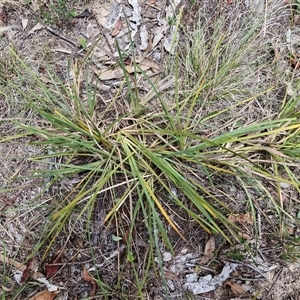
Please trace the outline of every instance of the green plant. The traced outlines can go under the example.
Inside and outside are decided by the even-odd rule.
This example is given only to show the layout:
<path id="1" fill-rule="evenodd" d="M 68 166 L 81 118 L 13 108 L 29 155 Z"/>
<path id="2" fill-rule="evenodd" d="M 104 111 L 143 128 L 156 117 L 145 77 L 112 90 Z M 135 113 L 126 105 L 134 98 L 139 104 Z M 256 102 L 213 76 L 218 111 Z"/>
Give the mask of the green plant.
<path id="1" fill-rule="evenodd" d="M 75 16 L 75 12 L 67 9 L 66 4 L 69 2 L 66 0 L 59 0 L 55 1 L 50 1 L 50 3 L 46 6 L 41 6 L 40 11 L 40 17 L 42 21 L 46 24 L 50 25 L 51 24 L 55 24 L 67 22 L 73 17 Z"/>
<path id="2" fill-rule="evenodd" d="M 284 97 L 282 106 L 277 105 L 271 119 L 267 114 L 256 119 L 246 118 L 252 113 L 244 110 L 256 106 L 258 97 L 260 106 L 268 101 L 273 89 L 268 82 L 261 85 L 252 84 L 262 68 L 267 67 L 262 51 L 264 40 L 260 35 L 263 16 L 256 22 L 241 22 L 239 16 L 231 21 L 231 28 L 224 16 L 213 23 L 199 21 L 188 43 L 173 45 L 176 54 L 167 63 L 169 75 L 163 80 L 155 82 L 142 71 L 132 55 L 133 66 L 142 76 L 127 74 L 121 49 L 117 46 L 120 61 L 117 65 L 123 69 L 124 79 L 110 99 L 101 100 L 97 95 L 97 90 L 81 83 L 89 76 L 89 51 L 83 59 L 72 65 L 75 80 L 64 82 L 49 68 L 48 75 L 51 80 L 51 85 L 44 84 L 16 54 L 14 58 L 36 84 L 26 91 L 17 81 L 9 82 L 11 88 L 17 91 L 47 125 L 43 126 L 29 125 L 24 122 L 18 125 L 27 133 L 39 137 L 39 141 L 34 143 L 44 149 L 43 153 L 32 160 L 50 166 L 32 176 L 41 176 L 48 180 L 47 189 L 56 184 L 77 178 L 77 183 L 68 191 L 62 191 L 55 203 L 35 251 L 46 245 L 45 258 L 54 242 L 68 226 L 69 235 L 73 232 L 77 222 L 84 219 L 89 232 L 96 203 L 101 200 L 106 205 L 105 226 L 115 225 L 114 237 L 127 237 L 114 242 L 126 244 L 125 264 L 119 269 L 120 275 L 116 286 L 122 295 L 121 275 L 129 264 L 133 270 L 137 293 L 141 296 L 151 267 L 158 268 L 163 275 L 163 267 L 160 249 L 162 243 L 173 252 L 172 233 L 184 240 L 189 232 L 184 232 L 177 220 L 183 220 L 198 225 L 211 234 L 220 233 L 229 243 L 240 242 L 237 232 L 238 227 L 228 221 L 227 215 L 232 213 L 232 206 L 237 200 L 218 185 L 215 179 L 239 188 L 243 196 L 238 205 L 252 212 L 254 221 L 259 204 L 255 200 L 259 197 L 266 206 L 276 212 L 281 225 L 287 214 L 281 197 L 282 191 L 281 184 L 286 183 L 299 191 L 299 181 L 295 171 L 299 169 L 299 114 L 296 109 L 299 98 L 296 92 L 291 98 Z M 141 276 L 136 265 L 138 254 L 134 247 L 136 236 L 141 236 L 149 247 L 141 266 L 145 271 Z M 146 94 L 138 88 L 138 82 L 143 81 L 151 87 Z M 231 255 L 237 259 L 243 259 L 243 253 L 235 249 Z M 179 13 L 175 28 L 176 34 L 181 30 Z M 109 290 L 99 277 L 98 283 L 105 291 Z M 170 212 L 176 207 L 174 220 Z M 82 88 L 87 98 L 82 98 Z M 259 231 L 254 224 L 254 234 Z M 159 263 L 154 265 L 154 255 Z"/>

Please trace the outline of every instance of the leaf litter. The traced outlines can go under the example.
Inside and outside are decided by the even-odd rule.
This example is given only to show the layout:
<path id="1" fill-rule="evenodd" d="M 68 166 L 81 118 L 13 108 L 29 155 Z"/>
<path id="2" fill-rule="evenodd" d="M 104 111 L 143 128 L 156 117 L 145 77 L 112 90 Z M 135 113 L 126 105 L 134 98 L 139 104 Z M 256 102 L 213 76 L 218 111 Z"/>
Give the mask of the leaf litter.
<path id="1" fill-rule="evenodd" d="M 44 290 L 29 298 L 28 300 L 53 300 L 59 292 L 58 291 L 54 292 L 49 292 L 48 290 Z"/>

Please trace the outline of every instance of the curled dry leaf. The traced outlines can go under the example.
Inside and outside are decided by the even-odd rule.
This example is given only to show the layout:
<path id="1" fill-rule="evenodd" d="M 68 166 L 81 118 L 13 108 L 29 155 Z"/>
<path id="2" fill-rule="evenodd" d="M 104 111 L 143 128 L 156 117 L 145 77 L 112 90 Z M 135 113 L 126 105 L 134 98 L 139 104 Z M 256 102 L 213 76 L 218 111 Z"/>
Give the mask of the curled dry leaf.
<path id="1" fill-rule="evenodd" d="M 221 286 L 222 286 L 225 281 L 229 278 L 231 273 L 236 269 L 238 265 L 233 263 L 227 263 L 220 274 L 213 277 L 211 276 L 213 275 L 207 275 L 203 277 L 198 278 L 198 274 L 194 273 L 186 275 L 186 281 L 183 285 L 184 288 L 189 290 L 194 294 L 196 295 L 208 292 L 215 290 Z"/>
<path id="2" fill-rule="evenodd" d="M 142 69 L 143 70 L 150 69 L 154 72 L 158 72 L 160 69 L 159 65 L 152 59 L 145 57 L 146 58 L 137 57 L 136 61 L 140 63 L 139 64 Z"/>
<path id="3" fill-rule="evenodd" d="M 95 295 L 96 291 L 96 283 L 95 281 L 91 276 L 87 270 L 83 267 L 83 276 L 84 280 L 92 284 L 92 290 L 90 294 L 91 298 L 92 297 Z"/>
<path id="4" fill-rule="evenodd" d="M 243 225 L 249 224 L 253 224 L 253 217 L 250 212 L 245 214 L 234 214 L 229 216 L 228 219 L 230 222 L 235 223 L 239 223 Z"/>
<path id="5" fill-rule="evenodd" d="M 45 269 L 46 274 L 45 276 L 47 279 L 53 276 L 60 270 L 61 266 L 60 264 L 62 260 L 61 259 L 61 251 L 58 251 L 54 256 L 52 260 L 48 263 L 46 264 Z"/>
<path id="6" fill-rule="evenodd" d="M 215 250 L 215 238 L 212 236 L 207 242 L 205 246 L 204 255 L 201 260 L 200 262 L 201 264 L 205 264 L 209 262 L 209 260 L 213 257 L 213 253 Z"/>
<path id="7" fill-rule="evenodd" d="M 273 64 L 277 63 L 280 59 L 280 53 L 277 46 L 275 44 L 274 51 L 274 56 L 273 60 L 271 64 Z"/>
<path id="8" fill-rule="evenodd" d="M 111 35 L 114 36 L 118 35 L 123 27 L 122 21 L 120 17 L 119 18 L 116 23 L 112 32 Z"/>
<path id="9" fill-rule="evenodd" d="M 180 278 L 173 272 L 169 270 L 165 269 L 164 271 L 165 277 L 168 280 L 173 280 L 179 282 L 180 282 Z"/>
<path id="10" fill-rule="evenodd" d="M 232 292 L 237 296 L 244 294 L 246 292 L 244 288 L 242 286 L 231 280 L 226 280 L 224 283 L 224 287 L 229 286 Z"/>
<path id="11" fill-rule="evenodd" d="M 1 254 L 0 255 L 0 261 L 4 263 L 7 263 L 19 270 L 23 272 L 23 271 L 28 267 L 23 264 L 13 259 L 7 257 Z M 34 279 L 45 276 L 42 273 L 38 272 L 37 272 L 31 275 L 33 276 L 30 276 Z"/>
<path id="12" fill-rule="evenodd" d="M 25 270 L 24 270 L 21 278 L 21 282 L 25 282 L 32 274 L 37 272 L 38 266 L 38 259 L 37 257 L 33 257 L 27 264 Z"/>
<path id="13" fill-rule="evenodd" d="M 146 58 L 138 64 L 138 67 L 133 65 L 129 65 L 125 66 L 126 71 L 130 74 L 137 72 L 146 71 L 150 69 L 154 71 L 154 72 L 159 71 L 159 67 L 157 63 L 153 60 Z M 96 70 L 96 74 L 99 76 L 100 80 L 104 80 L 119 79 L 124 77 L 124 73 L 122 68 L 119 66 L 115 67 L 117 68 L 109 68 L 105 70 L 98 72 Z M 135 61 L 138 62 L 138 59 Z"/>
<path id="14" fill-rule="evenodd" d="M 42 291 L 33 296 L 34 297 L 29 298 L 29 300 L 53 300 L 59 292 L 60 291 L 50 292 L 47 290 L 43 290 L 45 291 Z"/>
<path id="15" fill-rule="evenodd" d="M 300 59 L 299 61 L 300 55 L 298 54 L 294 54 L 290 59 L 292 67 L 295 69 L 299 69 L 300 67 Z"/>
<path id="16" fill-rule="evenodd" d="M 251 236 L 249 234 L 242 232 L 238 232 L 238 236 L 246 240 L 251 240 Z"/>
<path id="17" fill-rule="evenodd" d="M 149 37 L 147 29 L 145 25 L 142 25 L 140 31 L 140 35 L 141 41 L 140 50 L 144 51 L 145 50 L 148 48 L 148 41 Z"/>

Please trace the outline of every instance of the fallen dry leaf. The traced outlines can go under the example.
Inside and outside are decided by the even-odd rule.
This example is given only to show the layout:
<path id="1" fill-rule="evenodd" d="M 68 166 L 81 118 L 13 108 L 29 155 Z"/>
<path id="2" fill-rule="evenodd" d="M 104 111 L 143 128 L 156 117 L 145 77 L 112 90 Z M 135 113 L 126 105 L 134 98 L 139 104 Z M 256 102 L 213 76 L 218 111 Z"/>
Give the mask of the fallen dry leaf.
<path id="1" fill-rule="evenodd" d="M 47 263 L 45 267 L 45 271 L 46 275 L 45 276 L 47 279 L 53 276 L 59 271 L 61 267 L 60 262 L 61 264 L 61 255 L 62 255 L 61 251 L 58 251 L 54 256 L 51 262 Z"/>
<path id="2" fill-rule="evenodd" d="M 232 292 L 237 296 L 244 294 L 246 292 L 244 288 L 242 286 L 231 280 L 226 280 L 224 283 L 224 287 L 229 286 Z"/>
<path id="3" fill-rule="evenodd" d="M 141 41 L 140 50 L 144 51 L 145 50 L 148 48 L 148 43 L 149 37 L 147 29 L 145 25 L 142 25 L 140 29 L 140 35 Z"/>
<path id="4" fill-rule="evenodd" d="M 299 59 L 300 55 L 298 54 L 294 54 L 293 57 L 290 58 L 291 64 L 294 68 L 295 69 L 299 69 L 300 67 L 300 61 Z"/>
<path id="5" fill-rule="evenodd" d="M 122 21 L 120 17 L 119 18 L 116 23 L 112 32 L 111 35 L 114 36 L 118 35 L 123 27 Z"/>
<path id="6" fill-rule="evenodd" d="M 293 23 L 294 21 L 294 26 L 299 26 L 300 24 L 300 15 L 296 14 L 294 16 Z"/>
<path id="7" fill-rule="evenodd" d="M 95 280 L 91 277 L 88 271 L 83 267 L 83 276 L 84 280 L 92 284 L 92 290 L 90 294 L 91 298 L 92 297 L 95 295 L 96 291 L 96 284 Z"/>
<path id="8" fill-rule="evenodd" d="M 238 264 L 230 263 L 226 263 L 226 264 L 223 268 L 222 272 L 218 275 L 214 276 L 210 275 L 210 274 L 203 277 L 198 278 L 198 274 L 194 273 L 186 275 L 186 281 L 183 285 L 184 288 L 189 290 L 194 294 L 196 295 L 213 291 L 220 287 L 230 276 L 231 273 L 237 268 Z"/>
<path id="9" fill-rule="evenodd" d="M 158 66 L 157 62 L 152 59 L 146 57 L 144 58 L 138 56 L 136 59 L 136 62 L 139 62 L 139 66 L 143 69 L 142 70 L 150 69 L 149 68 L 154 72 L 158 72 L 160 69 L 159 64 Z"/>
<path id="10" fill-rule="evenodd" d="M 242 232 L 238 232 L 239 237 L 240 237 L 246 240 L 251 240 L 251 236 L 249 234 Z"/>
<path id="11" fill-rule="evenodd" d="M 158 72 L 160 69 L 158 64 L 153 60 L 149 58 L 143 58 L 138 56 L 134 61 L 138 64 L 135 66 L 131 64 L 129 66 L 127 61 L 125 65 L 125 69 L 129 74 L 131 74 L 135 72 L 139 72 L 146 71 L 150 69 L 154 72 Z M 104 80 L 119 79 L 124 77 L 124 73 L 122 68 L 119 66 L 115 67 L 111 67 L 106 69 L 102 71 L 95 71 L 96 75 L 98 75 L 100 79 L 100 80 Z"/>
<path id="12" fill-rule="evenodd" d="M 22 19 L 21 21 L 23 29 L 25 29 L 27 27 L 28 23 L 28 19 Z"/>
<path id="13" fill-rule="evenodd" d="M 21 278 L 21 282 L 25 282 L 32 274 L 37 272 L 38 264 L 38 259 L 37 257 L 33 257 L 27 264 L 25 270 L 24 270 Z"/>
<path id="14" fill-rule="evenodd" d="M 44 25 L 40 23 L 37 23 L 28 33 L 28 34 L 32 34 L 36 31 L 44 28 Z"/>
<path id="15" fill-rule="evenodd" d="M 97 72 L 95 73 L 99 76 L 100 80 L 104 80 L 119 79 L 124 77 L 124 73 L 122 68 L 118 66 L 119 67 L 113 68 L 109 68 L 101 72 Z M 131 74 L 132 73 L 135 71 L 139 72 L 139 69 L 133 66 L 125 66 L 126 71 Z M 146 69 L 141 69 L 145 71 L 151 68 L 147 67 Z"/>
<path id="16" fill-rule="evenodd" d="M 286 231 L 289 235 L 294 236 L 296 232 L 296 227 L 288 226 L 286 227 Z"/>
<path id="17" fill-rule="evenodd" d="M 271 64 L 273 64 L 277 63 L 280 59 L 280 53 L 278 49 L 277 45 L 275 45 L 274 50 L 274 58 Z"/>
<path id="18" fill-rule="evenodd" d="M 23 272 L 26 268 L 27 267 L 23 264 L 10 258 L 3 256 L 5 255 L 0 254 L 0 261 L 4 263 L 7 263 L 13 266 L 17 269 Z M 35 273 L 30 276 L 34 279 L 45 276 L 42 273 L 38 272 Z"/>
<path id="19" fill-rule="evenodd" d="M 93 3 L 93 8 L 91 11 L 92 15 L 95 17 L 96 21 L 100 26 L 105 28 L 110 31 L 114 28 L 112 25 L 109 21 L 109 17 L 112 16 L 117 16 L 119 13 L 118 5 L 113 5 L 109 2 L 101 2 L 97 1 Z"/>
<path id="20" fill-rule="evenodd" d="M 50 292 L 47 290 L 43 290 L 45 291 L 42 291 L 33 296 L 34 297 L 29 298 L 29 300 L 53 300 L 59 292 L 60 291 Z"/>
<path id="21" fill-rule="evenodd" d="M 208 263 L 209 260 L 213 257 L 213 253 L 215 250 L 215 239 L 213 235 L 207 242 L 205 246 L 204 255 L 201 260 L 200 263 L 200 264 L 204 264 Z"/>
<path id="22" fill-rule="evenodd" d="M 132 15 L 129 19 L 130 20 L 129 24 L 132 30 L 131 31 L 131 38 L 133 38 L 137 32 L 140 24 L 141 18 L 142 20 L 141 13 L 141 8 L 139 2 L 135 0 L 128 0 L 128 2 L 131 6 L 133 8 Z"/>
<path id="23" fill-rule="evenodd" d="M 180 278 L 173 272 L 169 270 L 165 269 L 164 272 L 165 278 L 168 280 L 173 280 L 179 282 L 180 282 Z"/>
<path id="24" fill-rule="evenodd" d="M 247 224 L 253 224 L 253 217 L 251 213 L 248 213 L 244 214 L 234 214 L 229 216 L 228 219 L 230 222 L 235 223 L 239 223 L 244 225 Z"/>

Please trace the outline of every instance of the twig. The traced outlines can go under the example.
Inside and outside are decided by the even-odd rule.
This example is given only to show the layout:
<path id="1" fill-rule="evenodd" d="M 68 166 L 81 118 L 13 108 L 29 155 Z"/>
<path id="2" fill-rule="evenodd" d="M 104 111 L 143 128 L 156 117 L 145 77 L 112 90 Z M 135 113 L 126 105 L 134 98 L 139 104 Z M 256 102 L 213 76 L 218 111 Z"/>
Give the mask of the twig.
<path id="1" fill-rule="evenodd" d="M 53 29 L 46 25 L 42 23 L 45 29 L 51 33 L 52 34 L 67 42 L 71 44 L 75 47 L 78 47 L 78 45 L 72 41 L 68 39 L 59 33 L 53 30 Z"/>

